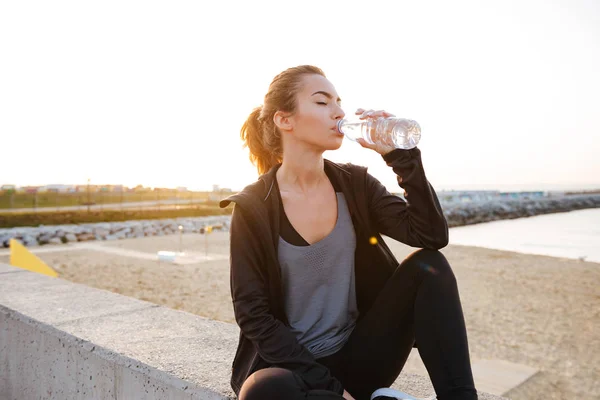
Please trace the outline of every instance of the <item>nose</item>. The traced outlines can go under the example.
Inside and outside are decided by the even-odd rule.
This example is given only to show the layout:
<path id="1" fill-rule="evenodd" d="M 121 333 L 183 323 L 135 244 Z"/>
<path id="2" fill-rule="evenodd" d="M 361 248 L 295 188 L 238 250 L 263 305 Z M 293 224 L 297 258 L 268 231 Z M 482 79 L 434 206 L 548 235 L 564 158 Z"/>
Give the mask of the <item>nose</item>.
<path id="1" fill-rule="evenodd" d="M 337 105 L 335 110 L 334 117 L 335 120 L 343 119 L 345 115 L 345 113 L 341 107 L 342 106 Z"/>

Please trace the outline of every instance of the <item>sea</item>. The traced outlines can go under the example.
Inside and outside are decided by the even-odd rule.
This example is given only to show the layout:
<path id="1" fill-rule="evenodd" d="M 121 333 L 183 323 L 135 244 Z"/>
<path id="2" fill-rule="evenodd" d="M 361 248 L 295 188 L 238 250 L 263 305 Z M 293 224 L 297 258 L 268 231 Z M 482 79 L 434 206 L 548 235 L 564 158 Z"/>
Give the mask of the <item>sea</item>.
<path id="1" fill-rule="evenodd" d="M 594 208 L 560 213 L 548 214 L 518 219 L 497 221 L 459 227 L 450 228 L 450 244 L 466 245 L 531 254 L 577 259 L 588 262 L 600 263 L 600 208 Z"/>

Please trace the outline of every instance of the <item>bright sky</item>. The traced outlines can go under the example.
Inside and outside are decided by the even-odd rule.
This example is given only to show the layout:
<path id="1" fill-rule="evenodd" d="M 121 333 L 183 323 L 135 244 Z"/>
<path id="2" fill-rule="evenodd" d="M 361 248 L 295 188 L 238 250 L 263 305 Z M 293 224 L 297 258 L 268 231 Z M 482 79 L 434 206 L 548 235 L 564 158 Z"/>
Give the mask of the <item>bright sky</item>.
<path id="1" fill-rule="evenodd" d="M 161 1 L 7 1 L 0 3 L 0 183 L 27 184 L 74 183 L 105 183 L 209 189 L 213 183 L 238 190 L 258 177 L 240 143 L 239 129 L 253 107 L 261 104 L 271 79 L 283 69 L 300 64 L 315 64 L 323 69 L 340 94 L 347 115 L 359 107 L 381 109 L 418 121 L 422 128 L 421 150 L 427 176 L 436 189 L 558 185 L 600 188 L 600 4 L 597 0 L 401 1 Z M 339 151 L 326 153 L 327 158 L 369 166 L 369 171 L 396 192 L 394 175 L 377 154 L 349 141 Z"/>

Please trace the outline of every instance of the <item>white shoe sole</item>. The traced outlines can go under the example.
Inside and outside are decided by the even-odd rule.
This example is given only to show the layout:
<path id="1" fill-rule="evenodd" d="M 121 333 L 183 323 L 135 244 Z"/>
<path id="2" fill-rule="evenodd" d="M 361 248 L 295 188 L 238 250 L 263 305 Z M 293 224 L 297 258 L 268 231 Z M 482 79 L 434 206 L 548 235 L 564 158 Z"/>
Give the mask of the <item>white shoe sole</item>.
<path id="1" fill-rule="evenodd" d="M 380 388 L 375 391 L 371 396 L 370 400 L 372 400 L 378 396 L 386 396 L 398 399 L 399 400 L 422 400 L 420 399 L 415 397 L 395 389 L 389 388 Z M 435 396 L 428 398 L 423 400 L 434 400 Z"/>

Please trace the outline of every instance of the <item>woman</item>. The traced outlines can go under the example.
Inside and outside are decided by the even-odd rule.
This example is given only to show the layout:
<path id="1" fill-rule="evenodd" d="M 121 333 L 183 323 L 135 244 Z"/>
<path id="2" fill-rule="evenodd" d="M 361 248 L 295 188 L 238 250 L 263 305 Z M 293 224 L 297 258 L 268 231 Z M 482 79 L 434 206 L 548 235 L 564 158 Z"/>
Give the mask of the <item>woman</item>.
<path id="1" fill-rule="evenodd" d="M 419 149 L 403 150 L 361 142 L 362 146 L 378 152 L 397 175 L 409 203 L 392 194 L 364 168 L 350 164 L 342 165 L 323 159 L 323 151 L 339 149 L 344 138 L 336 129 L 336 122 L 344 116 L 336 90 L 319 68 L 299 65 L 275 76 L 261 107 L 255 109 L 242 127 L 241 136 L 261 177 L 241 192 L 222 201 L 222 208 L 235 201 L 231 225 L 231 290 L 235 316 L 240 329 L 239 345 L 233 361 L 231 385 L 240 400 L 269 399 L 369 399 L 376 389 L 390 386 L 399 375 L 413 346 L 417 346 L 439 399 L 477 399 L 472 377 L 465 325 L 455 278 L 446 258 L 438 250 L 448 244 L 448 228 L 435 192 L 425 177 Z M 419 249 L 399 265 L 382 238 L 382 234 Z M 358 109 L 361 118 L 375 118 L 392 114 Z M 377 399 L 401 398 L 400 392 L 387 391 L 385 396 L 374 395 Z"/>

